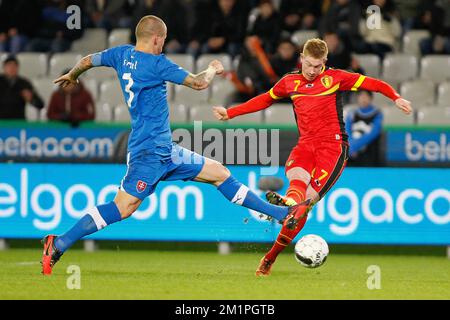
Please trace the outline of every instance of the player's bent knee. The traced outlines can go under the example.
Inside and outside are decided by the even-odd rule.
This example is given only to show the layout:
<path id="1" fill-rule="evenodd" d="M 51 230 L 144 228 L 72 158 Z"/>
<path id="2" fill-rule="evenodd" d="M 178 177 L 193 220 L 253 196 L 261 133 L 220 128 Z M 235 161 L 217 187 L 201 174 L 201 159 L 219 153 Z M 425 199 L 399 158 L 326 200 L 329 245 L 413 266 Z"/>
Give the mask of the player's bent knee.
<path id="1" fill-rule="evenodd" d="M 142 201 L 139 199 L 124 192 L 119 192 L 114 200 L 115 203 L 121 215 L 122 220 L 127 218 L 131 216 L 138 208 L 140 204 Z"/>
<path id="2" fill-rule="evenodd" d="M 311 179 L 311 175 L 304 169 L 300 167 L 295 167 L 286 172 L 286 175 L 289 181 L 296 180 L 300 180 L 304 182 L 308 185 Z"/>
<path id="3" fill-rule="evenodd" d="M 217 180 L 216 182 L 220 184 L 221 183 L 223 182 L 231 176 L 231 173 L 228 168 L 227 168 L 218 162 L 217 168 L 215 168 L 217 171 Z"/>

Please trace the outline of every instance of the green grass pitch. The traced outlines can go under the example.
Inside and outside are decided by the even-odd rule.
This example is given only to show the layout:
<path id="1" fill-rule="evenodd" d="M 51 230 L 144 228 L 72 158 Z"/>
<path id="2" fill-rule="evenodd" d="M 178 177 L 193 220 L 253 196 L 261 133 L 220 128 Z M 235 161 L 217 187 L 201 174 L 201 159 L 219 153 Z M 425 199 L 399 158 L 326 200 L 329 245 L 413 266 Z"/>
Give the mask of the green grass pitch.
<path id="1" fill-rule="evenodd" d="M 285 300 L 312 299 L 450 299 L 450 260 L 444 256 L 395 255 L 391 254 L 353 254 L 333 253 L 333 246 L 327 261 L 322 267 L 315 269 L 302 268 L 295 260 L 291 248 L 280 256 L 270 277 L 258 278 L 253 274 L 263 253 L 260 252 L 234 252 L 229 255 L 220 255 L 213 251 L 151 250 L 102 250 L 91 253 L 76 249 L 67 252 L 56 266 L 52 276 L 46 277 L 40 274 L 40 248 L 28 249 L 19 248 L 0 251 L 0 299 L 169 299 L 173 300 L 186 299 L 281 299 Z M 67 289 L 67 282 L 70 276 L 66 271 L 71 264 L 79 266 L 81 273 L 80 277 L 81 289 Z M 380 268 L 381 276 L 380 280 L 381 288 L 369 290 L 367 284 L 369 276 L 368 269 L 373 264 Z"/>

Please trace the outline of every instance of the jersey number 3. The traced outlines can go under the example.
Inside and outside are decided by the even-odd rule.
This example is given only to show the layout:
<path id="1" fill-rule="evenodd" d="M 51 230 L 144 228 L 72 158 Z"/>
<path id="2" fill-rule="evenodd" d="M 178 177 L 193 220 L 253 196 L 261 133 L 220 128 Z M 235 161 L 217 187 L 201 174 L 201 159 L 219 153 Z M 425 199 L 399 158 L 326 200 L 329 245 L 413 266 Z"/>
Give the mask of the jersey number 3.
<path id="1" fill-rule="evenodd" d="M 123 80 L 127 80 L 128 82 L 125 87 L 125 92 L 129 95 L 128 97 L 127 104 L 129 108 L 131 108 L 131 104 L 133 100 L 134 96 L 134 94 L 131 90 L 131 88 L 134 82 L 132 78 L 131 77 L 131 73 L 124 73 L 122 77 Z"/>

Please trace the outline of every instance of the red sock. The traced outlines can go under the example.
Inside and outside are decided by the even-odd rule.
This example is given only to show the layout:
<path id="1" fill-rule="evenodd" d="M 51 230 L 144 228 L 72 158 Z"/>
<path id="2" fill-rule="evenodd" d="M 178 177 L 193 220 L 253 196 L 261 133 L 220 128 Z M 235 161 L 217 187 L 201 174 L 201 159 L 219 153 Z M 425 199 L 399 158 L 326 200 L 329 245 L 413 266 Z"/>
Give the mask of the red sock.
<path id="1" fill-rule="evenodd" d="M 296 229 L 292 230 L 288 229 L 284 224 L 273 246 L 270 250 L 265 257 L 270 260 L 274 261 L 284 248 L 290 244 L 295 237 L 300 231 L 306 223 L 307 218 L 306 215 L 303 219 L 298 222 Z M 305 200 L 305 197 L 307 185 L 303 181 L 299 180 L 291 180 L 286 196 L 292 199 L 298 203 L 300 203 Z"/>
<path id="2" fill-rule="evenodd" d="M 306 191 L 307 187 L 306 183 L 300 180 L 293 180 L 291 181 L 287 191 L 286 196 L 294 200 L 298 204 L 305 200 Z"/>

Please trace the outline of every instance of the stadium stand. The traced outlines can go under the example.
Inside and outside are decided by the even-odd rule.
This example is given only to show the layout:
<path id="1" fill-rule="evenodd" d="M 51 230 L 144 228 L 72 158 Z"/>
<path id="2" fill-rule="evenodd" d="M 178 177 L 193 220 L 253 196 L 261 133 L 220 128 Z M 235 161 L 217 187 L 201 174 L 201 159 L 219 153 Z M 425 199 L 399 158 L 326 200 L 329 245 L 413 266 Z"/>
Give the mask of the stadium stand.
<path id="1" fill-rule="evenodd" d="M 195 64 L 194 57 L 188 54 L 168 54 L 167 57 L 175 63 L 177 64 L 188 71 L 191 72 L 195 73 Z"/>
<path id="2" fill-rule="evenodd" d="M 271 107 L 265 110 L 264 115 L 265 119 L 265 123 L 270 124 L 295 124 L 294 113 L 292 105 L 287 103 L 278 103 L 271 106 Z"/>
<path id="3" fill-rule="evenodd" d="M 20 66 L 20 74 L 28 78 L 35 78 L 44 77 L 47 75 L 48 61 L 48 55 L 44 53 L 36 53 L 26 52 L 17 54 L 17 58 L 19 62 Z"/>
<path id="4" fill-rule="evenodd" d="M 383 124 L 386 125 L 413 125 L 414 123 L 414 118 L 415 117 L 411 116 L 406 117 L 401 111 L 394 107 L 390 107 L 392 108 L 383 108 L 381 109 L 383 113 L 384 118 L 383 119 Z"/>
<path id="5" fill-rule="evenodd" d="M 364 70 L 366 75 L 373 77 L 379 77 L 381 68 L 381 64 L 380 59 L 377 55 L 373 54 L 353 54 L 353 57 L 357 59 Z"/>
<path id="6" fill-rule="evenodd" d="M 51 56 L 49 63 L 49 74 L 50 78 L 54 79 L 60 76 L 63 71 L 73 66 L 82 58 L 82 54 L 78 53 L 72 53 L 56 53 Z"/>
<path id="7" fill-rule="evenodd" d="M 111 122 L 113 119 L 112 110 L 111 106 L 107 103 L 96 103 L 96 116 L 95 121 L 98 122 Z"/>
<path id="8" fill-rule="evenodd" d="M 83 55 L 104 50 L 107 46 L 108 35 L 106 30 L 98 28 L 89 28 L 85 29 L 83 37 L 77 40 L 72 43 L 71 51 L 77 53 L 82 53 Z"/>
<path id="9" fill-rule="evenodd" d="M 176 122 L 183 123 L 188 121 L 189 115 L 189 109 L 186 105 L 182 104 L 176 104 L 174 103 L 169 105 L 170 118 L 172 122 Z"/>
<path id="10" fill-rule="evenodd" d="M 420 41 L 430 36 L 429 31 L 425 30 L 411 30 L 407 32 L 406 32 L 402 39 L 402 52 L 406 54 L 411 54 L 418 57 L 421 55 L 420 49 L 419 45 Z"/>
<path id="11" fill-rule="evenodd" d="M 301 30 L 294 32 L 291 38 L 292 42 L 296 44 L 297 46 L 301 47 L 308 39 L 315 38 L 319 36 L 318 32 L 314 30 Z"/>
<path id="12" fill-rule="evenodd" d="M 225 71 L 233 70 L 233 66 L 231 57 L 227 54 L 202 54 L 196 61 L 196 72 L 200 72 L 208 68 L 208 65 L 211 61 L 216 59 L 222 62 Z"/>
<path id="13" fill-rule="evenodd" d="M 435 83 L 439 83 L 450 79 L 450 56 L 446 55 L 429 55 L 421 58 L 421 69 L 420 78 L 426 80 L 431 81 Z"/>
<path id="14" fill-rule="evenodd" d="M 417 75 L 418 71 L 418 60 L 416 56 L 409 54 L 387 54 L 382 64 L 382 75 L 383 79 L 394 85 L 398 86 L 401 82 L 414 79 Z"/>
<path id="15" fill-rule="evenodd" d="M 418 125 L 424 126 L 443 125 L 450 125 L 450 107 L 441 107 L 439 108 L 419 108 L 417 111 L 417 115 Z"/>
<path id="16" fill-rule="evenodd" d="M 413 80 L 411 81 L 403 82 L 400 87 L 400 94 L 406 99 L 411 101 L 413 105 L 424 106 L 430 106 L 434 104 L 435 91 L 435 87 L 433 83 L 429 81 L 417 80 Z"/>
<path id="17" fill-rule="evenodd" d="M 438 89 L 437 102 L 437 106 L 443 107 L 446 106 L 450 105 L 450 82 L 444 82 L 440 84 L 439 83 Z"/>
<path id="18" fill-rule="evenodd" d="M 108 46 L 109 48 L 121 45 L 128 44 L 129 42 L 131 32 L 130 29 L 122 28 L 118 28 L 120 29 L 113 29 L 109 35 L 108 38 Z"/>
<path id="19" fill-rule="evenodd" d="M 174 101 L 177 103 L 183 103 L 189 105 L 195 104 L 198 103 L 205 103 L 208 101 L 209 97 L 209 90 L 206 90 L 196 91 L 184 86 L 175 86 L 175 94 Z"/>
<path id="20" fill-rule="evenodd" d="M 188 107 L 191 121 L 197 121 L 214 122 L 218 123 L 219 121 L 214 116 L 211 110 L 211 106 L 208 104 L 195 104 L 195 105 L 191 107 L 191 106 Z"/>
<path id="21" fill-rule="evenodd" d="M 115 80 L 106 80 L 101 83 L 100 88 L 100 96 L 99 100 L 103 102 L 109 103 L 110 105 L 115 106 L 119 104 L 124 103 L 124 99 L 122 93 L 119 82 Z"/>
<path id="22" fill-rule="evenodd" d="M 113 116 L 114 122 L 123 123 L 130 123 L 130 117 L 127 105 L 123 104 L 117 104 L 113 109 Z"/>

